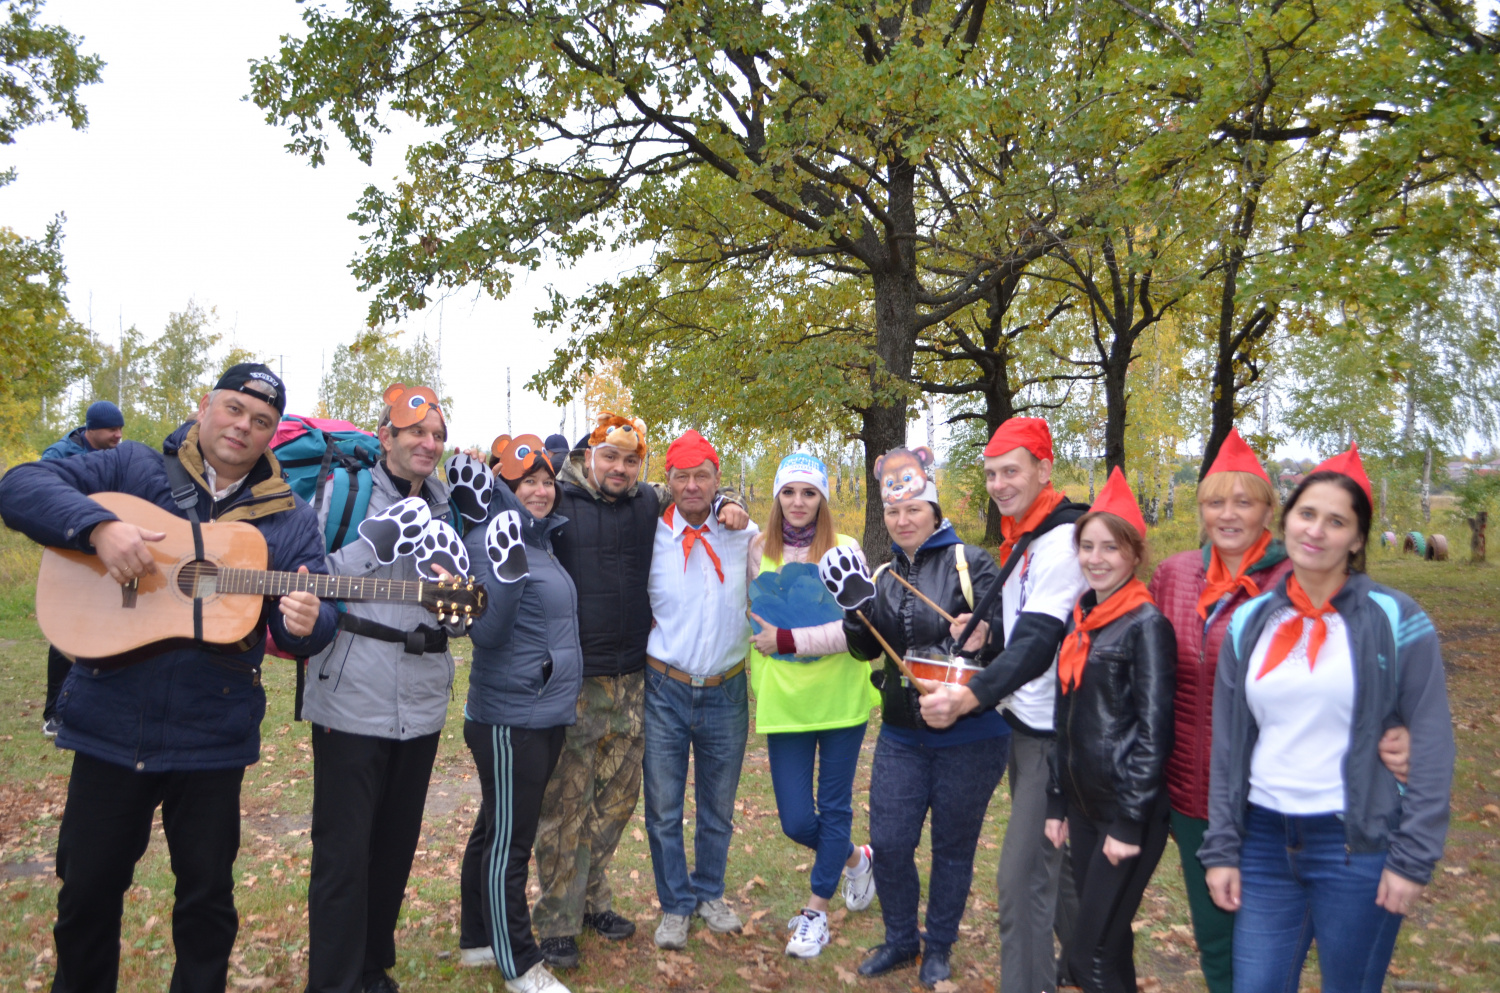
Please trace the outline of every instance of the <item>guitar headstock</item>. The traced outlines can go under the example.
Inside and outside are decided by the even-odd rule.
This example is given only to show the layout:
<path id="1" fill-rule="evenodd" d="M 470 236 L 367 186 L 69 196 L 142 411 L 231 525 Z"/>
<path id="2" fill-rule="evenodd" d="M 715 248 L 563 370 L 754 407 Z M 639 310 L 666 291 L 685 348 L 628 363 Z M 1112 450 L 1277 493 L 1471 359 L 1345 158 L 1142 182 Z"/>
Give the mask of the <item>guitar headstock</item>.
<path id="1" fill-rule="evenodd" d="M 425 580 L 422 588 L 421 605 L 434 613 L 439 621 L 460 622 L 467 626 L 480 616 L 487 606 L 487 591 L 482 584 L 473 579 L 460 576 L 434 582 Z"/>

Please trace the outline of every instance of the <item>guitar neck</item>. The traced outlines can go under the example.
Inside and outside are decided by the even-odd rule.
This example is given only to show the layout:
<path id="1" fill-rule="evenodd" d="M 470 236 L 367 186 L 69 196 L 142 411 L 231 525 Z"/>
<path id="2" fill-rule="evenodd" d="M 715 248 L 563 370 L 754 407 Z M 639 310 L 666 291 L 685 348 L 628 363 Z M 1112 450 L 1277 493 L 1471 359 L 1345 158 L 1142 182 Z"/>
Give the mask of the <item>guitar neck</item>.
<path id="1" fill-rule="evenodd" d="M 320 599 L 351 601 L 401 601 L 420 602 L 423 582 L 399 580 L 229 568 L 220 568 L 214 580 L 219 593 L 260 595 L 266 597 L 278 597 L 300 591 L 311 592 Z"/>

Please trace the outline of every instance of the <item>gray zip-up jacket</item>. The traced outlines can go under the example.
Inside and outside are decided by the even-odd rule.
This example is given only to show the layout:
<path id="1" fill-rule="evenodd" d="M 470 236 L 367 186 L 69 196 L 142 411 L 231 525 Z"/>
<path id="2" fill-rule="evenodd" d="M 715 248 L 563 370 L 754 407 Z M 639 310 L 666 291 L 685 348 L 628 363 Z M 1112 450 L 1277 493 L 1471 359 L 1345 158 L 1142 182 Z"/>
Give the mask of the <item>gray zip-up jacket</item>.
<path id="1" fill-rule="evenodd" d="M 473 657 L 465 717 L 486 724 L 542 729 L 575 724 L 583 673 L 583 657 L 579 633 L 578 596 L 574 581 L 553 552 L 552 537 L 568 520 L 556 514 L 537 520 L 503 481 L 497 479 L 489 513 L 491 519 L 505 511 L 518 511 L 530 575 L 516 583 L 501 583 L 495 578 L 485 546 L 486 526 L 472 526 L 464 540 L 477 578 L 484 582 L 490 600 L 484 614 L 471 626 Z"/>
<path id="2" fill-rule="evenodd" d="M 341 629 L 332 644 L 309 661 L 302 716 L 307 720 L 339 731 L 402 741 L 435 733 L 444 727 L 455 672 L 451 652 L 409 655 L 402 644 L 355 635 Z M 413 558 L 400 557 L 390 566 L 380 565 L 370 544 L 355 534 L 342 548 L 327 557 L 330 574 L 412 581 L 419 578 Z M 349 613 L 404 631 L 438 626 L 435 616 L 419 604 L 392 602 L 350 603 L 346 605 Z M 392 479 L 383 462 L 372 470 L 372 489 L 367 518 L 404 499 L 405 482 Z M 448 487 L 434 474 L 423 483 L 422 494 L 434 519 L 449 520 Z M 326 498 L 322 506 L 319 533 L 323 533 L 329 506 Z"/>
<path id="3" fill-rule="evenodd" d="M 1331 601 L 1347 628 L 1355 672 L 1355 694 L 1350 743 L 1344 762 L 1346 848 L 1353 853 L 1387 851 L 1386 867 L 1410 880 L 1426 885 L 1444 849 L 1455 760 L 1455 745 L 1438 638 L 1431 621 L 1410 597 L 1374 582 L 1364 573 L 1354 573 Z M 1198 855 L 1204 867 L 1238 867 L 1248 801 L 1250 765 L 1259 732 L 1246 700 L 1245 685 L 1249 660 L 1270 616 L 1290 604 L 1284 578 L 1275 589 L 1242 605 L 1233 616 L 1219 655 L 1215 686 L 1208 828 Z M 1378 757 L 1378 743 L 1385 730 L 1398 724 L 1409 728 L 1411 737 L 1410 772 L 1404 789 Z"/>

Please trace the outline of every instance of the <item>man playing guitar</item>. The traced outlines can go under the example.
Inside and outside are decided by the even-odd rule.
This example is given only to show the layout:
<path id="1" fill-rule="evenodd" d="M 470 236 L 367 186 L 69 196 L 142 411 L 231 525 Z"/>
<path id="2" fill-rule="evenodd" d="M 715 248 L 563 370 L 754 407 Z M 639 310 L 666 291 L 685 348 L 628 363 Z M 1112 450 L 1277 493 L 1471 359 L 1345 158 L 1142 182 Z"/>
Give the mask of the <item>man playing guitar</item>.
<path id="1" fill-rule="evenodd" d="M 239 844 L 240 789 L 245 767 L 257 761 L 265 698 L 260 675 L 264 624 L 239 645 L 175 642 L 137 664 L 121 668 L 75 664 L 64 685 L 58 711 L 64 723 L 56 744 L 75 753 L 57 851 L 58 903 L 56 991 L 111 991 L 117 985 L 123 897 L 148 843 L 154 810 L 159 805 L 177 884 L 173 915 L 174 991 L 223 991 L 238 922 L 233 896 L 233 867 Z M 326 572 L 323 541 L 312 508 L 291 492 L 267 447 L 285 408 L 285 387 L 267 366 L 246 363 L 231 367 L 200 402 L 198 415 L 167 437 L 160 452 L 136 441 L 72 458 L 19 465 L 0 479 L 0 518 L 38 543 L 95 554 L 122 587 L 158 571 L 149 546 L 164 535 L 116 518 L 88 495 L 114 491 L 137 496 L 179 517 L 202 522 L 246 521 L 259 530 L 267 543 L 272 570 Z M 280 646 L 300 657 L 315 654 L 333 638 L 338 617 L 333 604 L 301 590 L 281 597 L 262 614 Z"/>

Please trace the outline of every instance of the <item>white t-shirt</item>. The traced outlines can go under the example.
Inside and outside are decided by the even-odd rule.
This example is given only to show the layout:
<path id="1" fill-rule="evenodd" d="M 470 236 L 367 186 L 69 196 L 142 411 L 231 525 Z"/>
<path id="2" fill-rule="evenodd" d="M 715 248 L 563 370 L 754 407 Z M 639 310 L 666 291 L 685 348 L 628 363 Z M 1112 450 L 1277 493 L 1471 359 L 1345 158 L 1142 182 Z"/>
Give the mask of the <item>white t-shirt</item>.
<path id="1" fill-rule="evenodd" d="M 1027 548 L 1024 561 L 1011 572 L 1002 589 L 1002 618 L 1007 644 L 1021 612 L 1043 613 L 1065 622 L 1077 600 L 1087 588 L 1073 545 L 1074 525 L 1066 524 L 1054 528 L 1032 542 Z M 999 702 L 998 709 L 1010 712 L 1025 725 L 1039 731 L 1054 730 L 1054 704 L 1057 678 L 1055 656 L 1046 673 L 1027 683 Z"/>
<path id="2" fill-rule="evenodd" d="M 1346 625 L 1337 613 L 1324 614 L 1327 635 L 1311 671 L 1307 661 L 1307 642 L 1313 622 L 1304 618 L 1302 636 L 1287 658 L 1262 678 L 1256 678 L 1280 624 L 1296 616 L 1294 608 L 1286 607 L 1270 616 L 1250 657 L 1246 680 L 1246 701 L 1260 731 L 1251 759 L 1249 802 L 1288 815 L 1340 813 L 1345 809 L 1343 763 L 1349 744 L 1355 689 L 1353 663 Z"/>
<path id="3" fill-rule="evenodd" d="M 759 532 L 754 522 L 741 531 L 727 530 L 710 513 L 707 534 L 693 545 L 685 562 L 683 552 L 684 519 L 673 507 L 657 523 L 648 589 L 655 623 L 648 637 L 648 655 L 692 676 L 713 676 L 730 669 L 748 655 L 750 627 L 747 615 L 747 558 L 751 542 Z M 723 572 L 722 582 L 704 543 L 705 539 L 716 554 Z"/>

